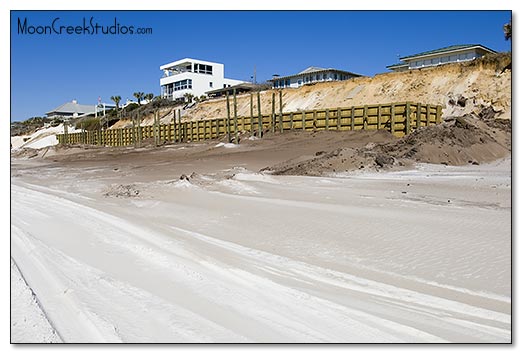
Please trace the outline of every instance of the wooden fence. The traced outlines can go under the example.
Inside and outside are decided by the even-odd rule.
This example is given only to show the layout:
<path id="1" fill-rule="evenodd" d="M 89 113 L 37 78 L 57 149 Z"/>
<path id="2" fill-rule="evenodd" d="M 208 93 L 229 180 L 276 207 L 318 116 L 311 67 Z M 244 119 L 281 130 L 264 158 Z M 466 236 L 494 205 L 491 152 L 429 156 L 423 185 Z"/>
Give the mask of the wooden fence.
<path id="1" fill-rule="evenodd" d="M 334 130 L 342 131 L 355 130 L 371 130 L 386 129 L 399 138 L 420 127 L 441 123 L 442 106 L 434 105 L 409 102 L 334 108 L 293 112 L 276 112 L 273 108 L 271 114 L 255 114 L 252 108 L 250 116 L 244 117 L 222 118 L 194 121 L 177 122 L 175 118 L 171 124 L 159 125 L 159 119 L 155 119 L 155 125 L 146 126 L 72 133 L 58 134 L 57 138 L 60 144 L 88 144 L 108 146 L 127 146 L 140 144 L 145 140 L 151 141 L 157 145 L 167 142 L 195 142 L 220 138 L 228 135 L 229 141 L 233 141 L 239 132 L 244 132 L 259 136 L 261 132 L 269 131 L 278 132 L 304 130 L 309 131 Z"/>

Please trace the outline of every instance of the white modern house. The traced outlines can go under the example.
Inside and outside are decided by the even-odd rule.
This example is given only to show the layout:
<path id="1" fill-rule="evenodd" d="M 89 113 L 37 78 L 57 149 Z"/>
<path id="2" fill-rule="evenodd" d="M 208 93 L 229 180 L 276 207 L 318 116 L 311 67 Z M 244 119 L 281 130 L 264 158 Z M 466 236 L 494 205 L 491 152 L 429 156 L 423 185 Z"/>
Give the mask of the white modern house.
<path id="1" fill-rule="evenodd" d="M 209 91 L 232 86 L 244 82 L 240 80 L 228 79 L 224 77 L 224 64 L 196 59 L 186 58 L 160 66 L 160 70 L 162 70 L 164 75 L 160 80 L 161 92 L 161 97 L 174 100 L 183 98 L 185 94 L 189 93 L 197 97 L 204 95 Z"/>
<path id="2" fill-rule="evenodd" d="M 470 44 L 466 45 L 455 45 L 419 53 L 400 58 L 401 62 L 386 67 L 393 71 L 404 71 L 429 67 L 436 66 L 449 63 L 453 63 L 473 60 L 479 58 L 484 55 L 490 53 L 496 53 L 496 52 L 486 47 L 479 44 Z"/>
<path id="3" fill-rule="evenodd" d="M 339 81 L 347 80 L 349 79 L 362 76 L 351 72 L 330 68 L 310 67 L 296 74 L 280 77 L 275 75 L 274 78 L 268 81 L 272 83 L 272 88 L 297 88 L 307 84 L 318 83 L 316 82 Z"/>

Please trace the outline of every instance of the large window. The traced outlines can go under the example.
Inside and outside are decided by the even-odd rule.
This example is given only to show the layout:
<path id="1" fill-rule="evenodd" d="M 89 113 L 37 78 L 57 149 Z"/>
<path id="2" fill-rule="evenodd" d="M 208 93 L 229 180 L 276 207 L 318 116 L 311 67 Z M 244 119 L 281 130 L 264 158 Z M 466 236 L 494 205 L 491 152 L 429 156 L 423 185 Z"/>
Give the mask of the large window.
<path id="1" fill-rule="evenodd" d="M 197 73 L 208 74 L 212 75 L 212 67 L 211 65 L 199 64 L 194 64 L 194 72 Z"/>
<path id="2" fill-rule="evenodd" d="M 185 79 L 187 80 L 182 80 L 174 83 L 174 91 L 178 91 L 186 89 L 192 89 L 192 80 L 190 79 Z"/>

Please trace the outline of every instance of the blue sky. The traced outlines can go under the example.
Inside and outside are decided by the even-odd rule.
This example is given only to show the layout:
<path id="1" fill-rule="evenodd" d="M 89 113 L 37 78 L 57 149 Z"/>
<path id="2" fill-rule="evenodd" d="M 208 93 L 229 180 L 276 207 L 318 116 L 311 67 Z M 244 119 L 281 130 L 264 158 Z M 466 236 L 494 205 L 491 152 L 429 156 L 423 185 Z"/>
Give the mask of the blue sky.
<path id="1" fill-rule="evenodd" d="M 124 101 L 137 91 L 159 93 L 160 65 L 186 57 L 225 63 L 225 77 L 249 81 L 256 66 L 258 82 L 271 78 L 274 73 L 285 75 L 298 72 L 309 66 L 332 67 L 367 75 L 386 72 L 386 66 L 398 61 L 398 57 L 455 44 L 479 43 L 497 51 L 511 51 L 511 43 L 504 40 L 502 26 L 510 20 L 510 11 L 161 11 L 38 11 L 11 11 L 11 120 L 23 120 L 33 116 L 42 116 L 47 111 L 75 98 L 82 104 L 95 104 L 99 96 L 106 102 L 110 102 L 110 95 L 120 95 Z M 18 18 L 23 22 L 26 17 L 28 26 L 48 26 L 58 17 L 56 25 L 82 26 L 84 19 L 108 27 L 116 21 L 121 26 L 152 28 L 152 35 L 74 34 L 31 35 L 18 33 Z"/>

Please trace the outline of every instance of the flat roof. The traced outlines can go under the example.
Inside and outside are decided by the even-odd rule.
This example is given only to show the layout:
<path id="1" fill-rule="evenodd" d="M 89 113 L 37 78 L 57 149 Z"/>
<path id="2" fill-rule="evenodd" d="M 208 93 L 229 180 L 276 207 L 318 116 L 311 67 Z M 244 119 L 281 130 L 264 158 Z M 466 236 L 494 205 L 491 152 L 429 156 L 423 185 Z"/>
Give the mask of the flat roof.
<path id="1" fill-rule="evenodd" d="M 218 64 L 223 65 L 222 63 L 214 62 L 191 58 L 185 58 L 160 66 L 160 70 L 163 70 L 178 66 L 182 64 L 193 63 L 199 63 L 207 65 L 211 65 Z"/>

